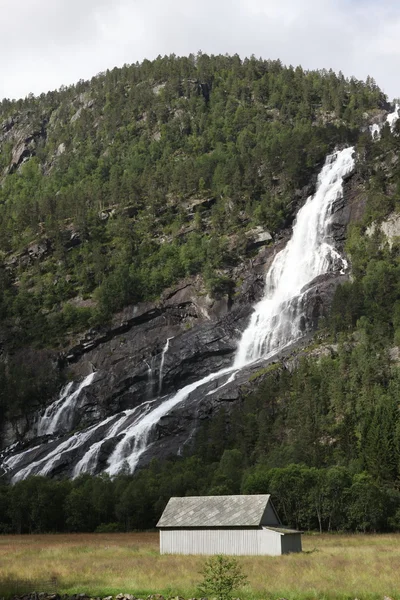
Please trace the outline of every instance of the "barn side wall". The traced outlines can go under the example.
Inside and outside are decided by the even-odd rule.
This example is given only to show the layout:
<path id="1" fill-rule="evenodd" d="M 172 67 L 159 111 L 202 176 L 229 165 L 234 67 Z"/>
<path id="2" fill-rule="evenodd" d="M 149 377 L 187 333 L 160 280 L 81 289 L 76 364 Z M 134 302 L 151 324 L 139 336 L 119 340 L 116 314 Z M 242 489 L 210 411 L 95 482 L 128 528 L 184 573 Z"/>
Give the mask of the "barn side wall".
<path id="1" fill-rule="evenodd" d="M 275 532 L 259 529 L 237 529 L 170 529 L 160 530 L 160 553 L 165 554 L 198 554 L 211 555 L 215 554 L 238 555 L 281 555 L 281 535 Z"/>
<path id="2" fill-rule="evenodd" d="M 282 537 L 282 554 L 285 554 L 293 552 L 302 552 L 302 547 L 301 534 L 299 533 L 297 534 L 287 534 Z"/>

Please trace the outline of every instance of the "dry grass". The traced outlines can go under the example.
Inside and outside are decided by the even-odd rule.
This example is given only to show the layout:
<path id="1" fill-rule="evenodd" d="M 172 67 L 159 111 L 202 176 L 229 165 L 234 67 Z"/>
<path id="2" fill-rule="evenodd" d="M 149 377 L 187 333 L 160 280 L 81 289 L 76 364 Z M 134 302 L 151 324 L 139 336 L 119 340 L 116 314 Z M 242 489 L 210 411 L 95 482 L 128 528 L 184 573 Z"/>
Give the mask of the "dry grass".
<path id="1" fill-rule="evenodd" d="M 86 593 L 96 596 L 129 592 L 141 597 L 160 592 L 167 596 L 181 595 L 187 598 L 195 595 L 205 557 L 158 555 L 158 533 L 131 534 L 98 534 L 14 536 L 0 536 L 0 597 L 14 592 L 33 591 L 57 591 L 63 593 Z M 247 598 L 327 599 L 334 598 L 383 599 L 385 595 L 400 600 L 400 535 L 376 535 L 372 536 L 350 535 L 303 536 L 304 553 L 277 557 L 240 557 L 239 561 L 248 577 L 248 584 L 240 595 Z"/>

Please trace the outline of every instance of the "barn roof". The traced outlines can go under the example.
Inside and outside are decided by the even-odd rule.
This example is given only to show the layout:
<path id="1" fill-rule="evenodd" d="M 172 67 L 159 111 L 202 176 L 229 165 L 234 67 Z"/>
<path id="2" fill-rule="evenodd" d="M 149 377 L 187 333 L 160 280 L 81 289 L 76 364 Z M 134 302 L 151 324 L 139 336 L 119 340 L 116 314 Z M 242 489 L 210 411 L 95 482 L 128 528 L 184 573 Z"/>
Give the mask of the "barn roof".
<path id="1" fill-rule="evenodd" d="M 264 529 L 272 530 L 273 531 L 283 535 L 290 534 L 296 534 L 303 533 L 302 531 L 288 528 L 286 527 L 278 527 L 268 526 L 264 526 Z"/>
<path id="2" fill-rule="evenodd" d="M 170 499 L 157 525 L 162 528 L 175 527 L 243 527 L 260 526 L 263 522 L 263 516 L 269 503 L 274 511 L 269 495 L 233 495 L 227 496 L 175 497 Z"/>

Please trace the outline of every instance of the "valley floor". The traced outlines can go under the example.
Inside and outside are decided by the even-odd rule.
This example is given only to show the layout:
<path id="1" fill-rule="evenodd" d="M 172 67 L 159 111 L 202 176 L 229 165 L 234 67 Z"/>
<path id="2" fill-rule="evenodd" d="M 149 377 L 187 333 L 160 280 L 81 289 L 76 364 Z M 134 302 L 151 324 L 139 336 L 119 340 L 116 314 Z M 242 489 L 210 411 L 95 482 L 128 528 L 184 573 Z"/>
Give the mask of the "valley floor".
<path id="1" fill-rule="evenodd" d="M 101 534 L 0 536 L 0 598 L 35 590 L 70 594 L 84 592 L 93 596 L 115 595 L 121 592 L 130 593 L 142 598 L 154 593 L 161 593 L 167 597 L 180 595 L 187 598 L 199 595 L 197 585 L 200 581 L 204 557 L 158 555 L 158 533 L 131 533 L 127 534 Z M 239 562 L 248 578 L 248 584 L 239 595 L 243 598 L 286 598 L 290 600 L 351 598 L 366 599 L 389 597 L 400 600 L 400 535 L 332 535 L 303 535 L 303 553 L 277 557 L 239 557 Z"/>

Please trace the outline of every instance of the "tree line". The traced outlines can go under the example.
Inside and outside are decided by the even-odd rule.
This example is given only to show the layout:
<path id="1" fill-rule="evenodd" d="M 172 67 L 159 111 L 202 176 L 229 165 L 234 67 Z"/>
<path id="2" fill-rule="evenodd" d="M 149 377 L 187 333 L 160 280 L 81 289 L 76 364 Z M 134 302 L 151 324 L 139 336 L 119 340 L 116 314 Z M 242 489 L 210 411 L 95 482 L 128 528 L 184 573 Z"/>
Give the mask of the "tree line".
<path id="1" fill-rule="evenodd" d="M 121 475 L 112 480 L 107 476 L 82 476 L 75 480 L 53 480 L 42 477 L 31 477 L 12 486 L 0 486 L 0 533 L 111 532 L 153 529 L 170 496 L 186 494 L 218 494 L 226 490 L 212 483 L 223 480 L 234 484 L 241 477 L 236 468 L 240 458 L 238 450 L 226 450 L 219 463 L 206 470 L 198 458 L 188 458 L 178 462 L 158 463 L 154 461 L 147 470 L 135 476 Z M 382 487 L 366 472 L 354 474 L 346 467 L 315 468 L 297 464 L 281 468 L 266 469 L 260 466 L 250 470 L 242 476 L 239 491 L 247 494 L 270 493 L 283 524 L 303 530 L 372 532 L 377 531 L 398 531 L 400 527 L 400 494 L 397 489 Z"/>

